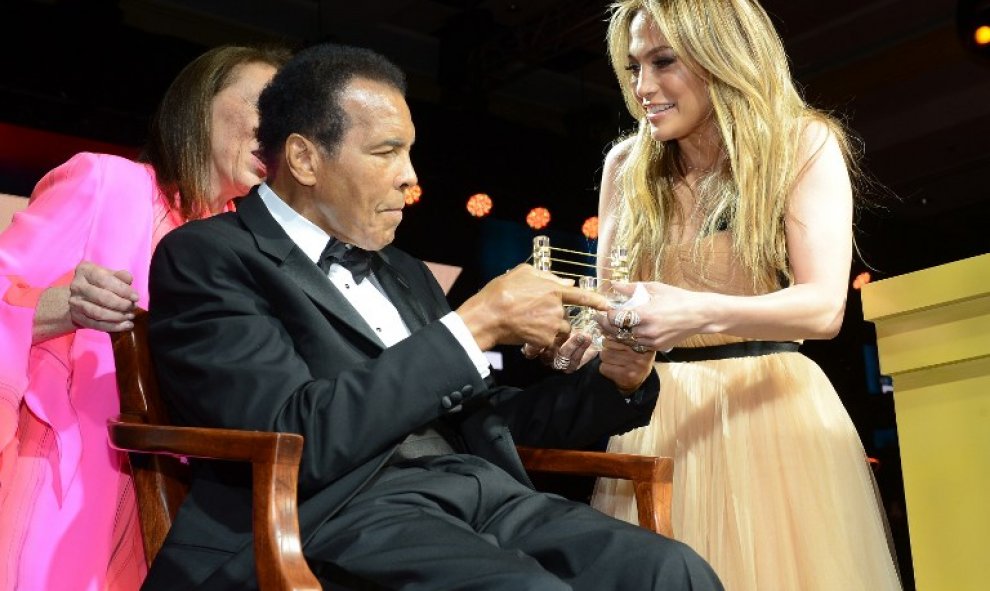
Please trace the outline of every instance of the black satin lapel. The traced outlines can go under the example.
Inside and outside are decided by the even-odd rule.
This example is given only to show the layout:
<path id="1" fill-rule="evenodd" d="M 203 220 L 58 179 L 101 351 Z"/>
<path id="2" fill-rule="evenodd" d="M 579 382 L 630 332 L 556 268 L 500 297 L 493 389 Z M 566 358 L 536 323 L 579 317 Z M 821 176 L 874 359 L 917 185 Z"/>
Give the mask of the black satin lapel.
<path id="1" fill-rule="evenodd" d="M 248 195 L 237 203 L 236 213 L 254 237 L 259 250 L 281 263 L 290 252 L 295 249 L 295 245 L 278 223 L 274 219 L 264 204 L 255 187 Z"/>
<path id="2" fill-rule="evenodd" d="M 397 270 L 376 253 L 372 264 L 372 268 L 376 278 L 388 298 L 396 308 L 400 316 L 405 323 L 410 332 L 414 332 L 429 323 L 429 319 L 420 301 L 413 293 L 408 283 Z"/>
<path id="3" fill-rule="evenodd" d="M 384 344 L 355 309 L 320 270 L 300 249 L 296 248 L 287 255 L 282 265 L 282 269 L 291 280 L 295 283 L 321 308 L 328 314 L 338 319 L 343 323 L 378 347 L 384 349 Z"/>

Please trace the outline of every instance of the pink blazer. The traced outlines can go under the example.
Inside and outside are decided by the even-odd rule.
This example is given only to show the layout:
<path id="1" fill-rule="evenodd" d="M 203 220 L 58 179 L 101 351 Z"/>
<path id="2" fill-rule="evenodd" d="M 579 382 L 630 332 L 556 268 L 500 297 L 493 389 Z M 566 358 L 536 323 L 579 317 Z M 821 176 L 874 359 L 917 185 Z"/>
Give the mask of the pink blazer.
<path id="1" fill-rule="evenodd" d="M 122 456 L 108 447 L 105 421 L 119 411 L 112 354 L 107 334 L 86 329 L 32 346 L 32 325 L 36 302 L 44 288 L 69 284 L 75 266 L 85 259 L 111 269 L 129 269 L 142 307 L 147 307 L 147 278 L 154 240 L 176 225 L 167 210 L 150 166 L 109 155 L 81 153 L 47 174 L 37 185 L 27 208 L 15 215 L 9 228 L 0 235 L 0 487 L 0 589 L 78 590 L 116 588 L 137 589 L 145 571 L 130 479 L 121 472 Z"/>

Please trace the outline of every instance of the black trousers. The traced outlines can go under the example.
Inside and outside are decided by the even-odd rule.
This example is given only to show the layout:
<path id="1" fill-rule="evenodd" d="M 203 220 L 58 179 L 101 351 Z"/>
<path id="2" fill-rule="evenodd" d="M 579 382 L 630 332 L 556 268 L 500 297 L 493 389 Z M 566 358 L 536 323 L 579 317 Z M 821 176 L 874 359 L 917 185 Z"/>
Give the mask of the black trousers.
<path id="1" fill-rule="evenodd" d="M 538 590 L 717 590 L 723 588 L 709 566 L 688 546 L 604 515 L 587 506 L 555 495 L 532 491 L 489 462 L 472 455 L 449 455 L 421 458 L 386 468 L 376 482 L 349 502 L 341 512 L 324 525 L 304 550 L 319 578 L 328 577 L 328 587 L 338 567 L 386 589 L 451 591 L 458 590 L 515 591 Z"/>

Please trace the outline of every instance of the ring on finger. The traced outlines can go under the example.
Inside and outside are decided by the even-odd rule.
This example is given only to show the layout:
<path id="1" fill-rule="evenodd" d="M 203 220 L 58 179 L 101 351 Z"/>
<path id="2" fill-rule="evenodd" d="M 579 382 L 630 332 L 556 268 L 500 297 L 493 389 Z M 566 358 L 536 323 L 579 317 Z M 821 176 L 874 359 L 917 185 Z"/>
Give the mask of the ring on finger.
<path id="1" fill-rule="evenodd" d="M 521 354 L 528 359 L 534 359 L 542 354 L 546 349 L 546 347 L 544 347 L 531 353 L 530 350 L 531 346 L 529 343 L 525 343 L 521 349 Z M 532 348 L 535 349 L 535 347 Z"/>
<path id="2" fill-rule="evenodd" d="M 630 346 L 631 349 L 635 352 L 640 354 L 648 352 L 650 350 L 645 346 L 637 343 Z"/>
<path id="3" fill-rule="evenodd" d="M 625 325 L 629 310 L 624 309 L 617 311 L 612 320 L 612 323 L 616 328 L 623 329 L 629 328 Z"/>
<path id="4" fill-rule="evenodd" d="M 623 328 L 630 329 L 638 325 L 641 321 L 640 316 L 637 311 L 633 310 L 628 310 L 629 314 L 624 318 L 624 324 Z"/>
<path id="5" fill-rule="evenodd" d="M 569 357 L 558 354 L 553 358 L 552 367 L 557 370 L 565 370 L 570 366 L 571 360 Z"/>

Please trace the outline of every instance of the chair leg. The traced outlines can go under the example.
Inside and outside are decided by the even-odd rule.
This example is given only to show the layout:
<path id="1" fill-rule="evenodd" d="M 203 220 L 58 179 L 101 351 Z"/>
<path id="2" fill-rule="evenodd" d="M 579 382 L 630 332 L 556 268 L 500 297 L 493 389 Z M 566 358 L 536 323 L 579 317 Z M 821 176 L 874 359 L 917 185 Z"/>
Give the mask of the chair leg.
<path id="1" fill-rule="evenodd" d="M 637 505 L 638 520 L 640 525 L 645 528 L 668 537 L 672 537 L 672 530 L 669 516 L 671 492 L 671 484 L 667 482 L 633 481 L 634 492 Z"/>
<path id="2" fill-rule="evenodd" d="M 308 566 L 302 553 L 299 536 L 297 515 L 293 507 L 286 503 L 273 503 L 272 499 L 295 498 L 298 475 L 298 465 L 289 464 L 255 462 L 253 466 L 254 494 L 259 497 L 253 504 L 255 512 L 254 523 L 262 531 L 255 531 L 255 556 L 274 556 L 274 563 L 258 560 L 257 564 L 260 590 L 265 591 L 320 591 L 322 587 Z"/>

